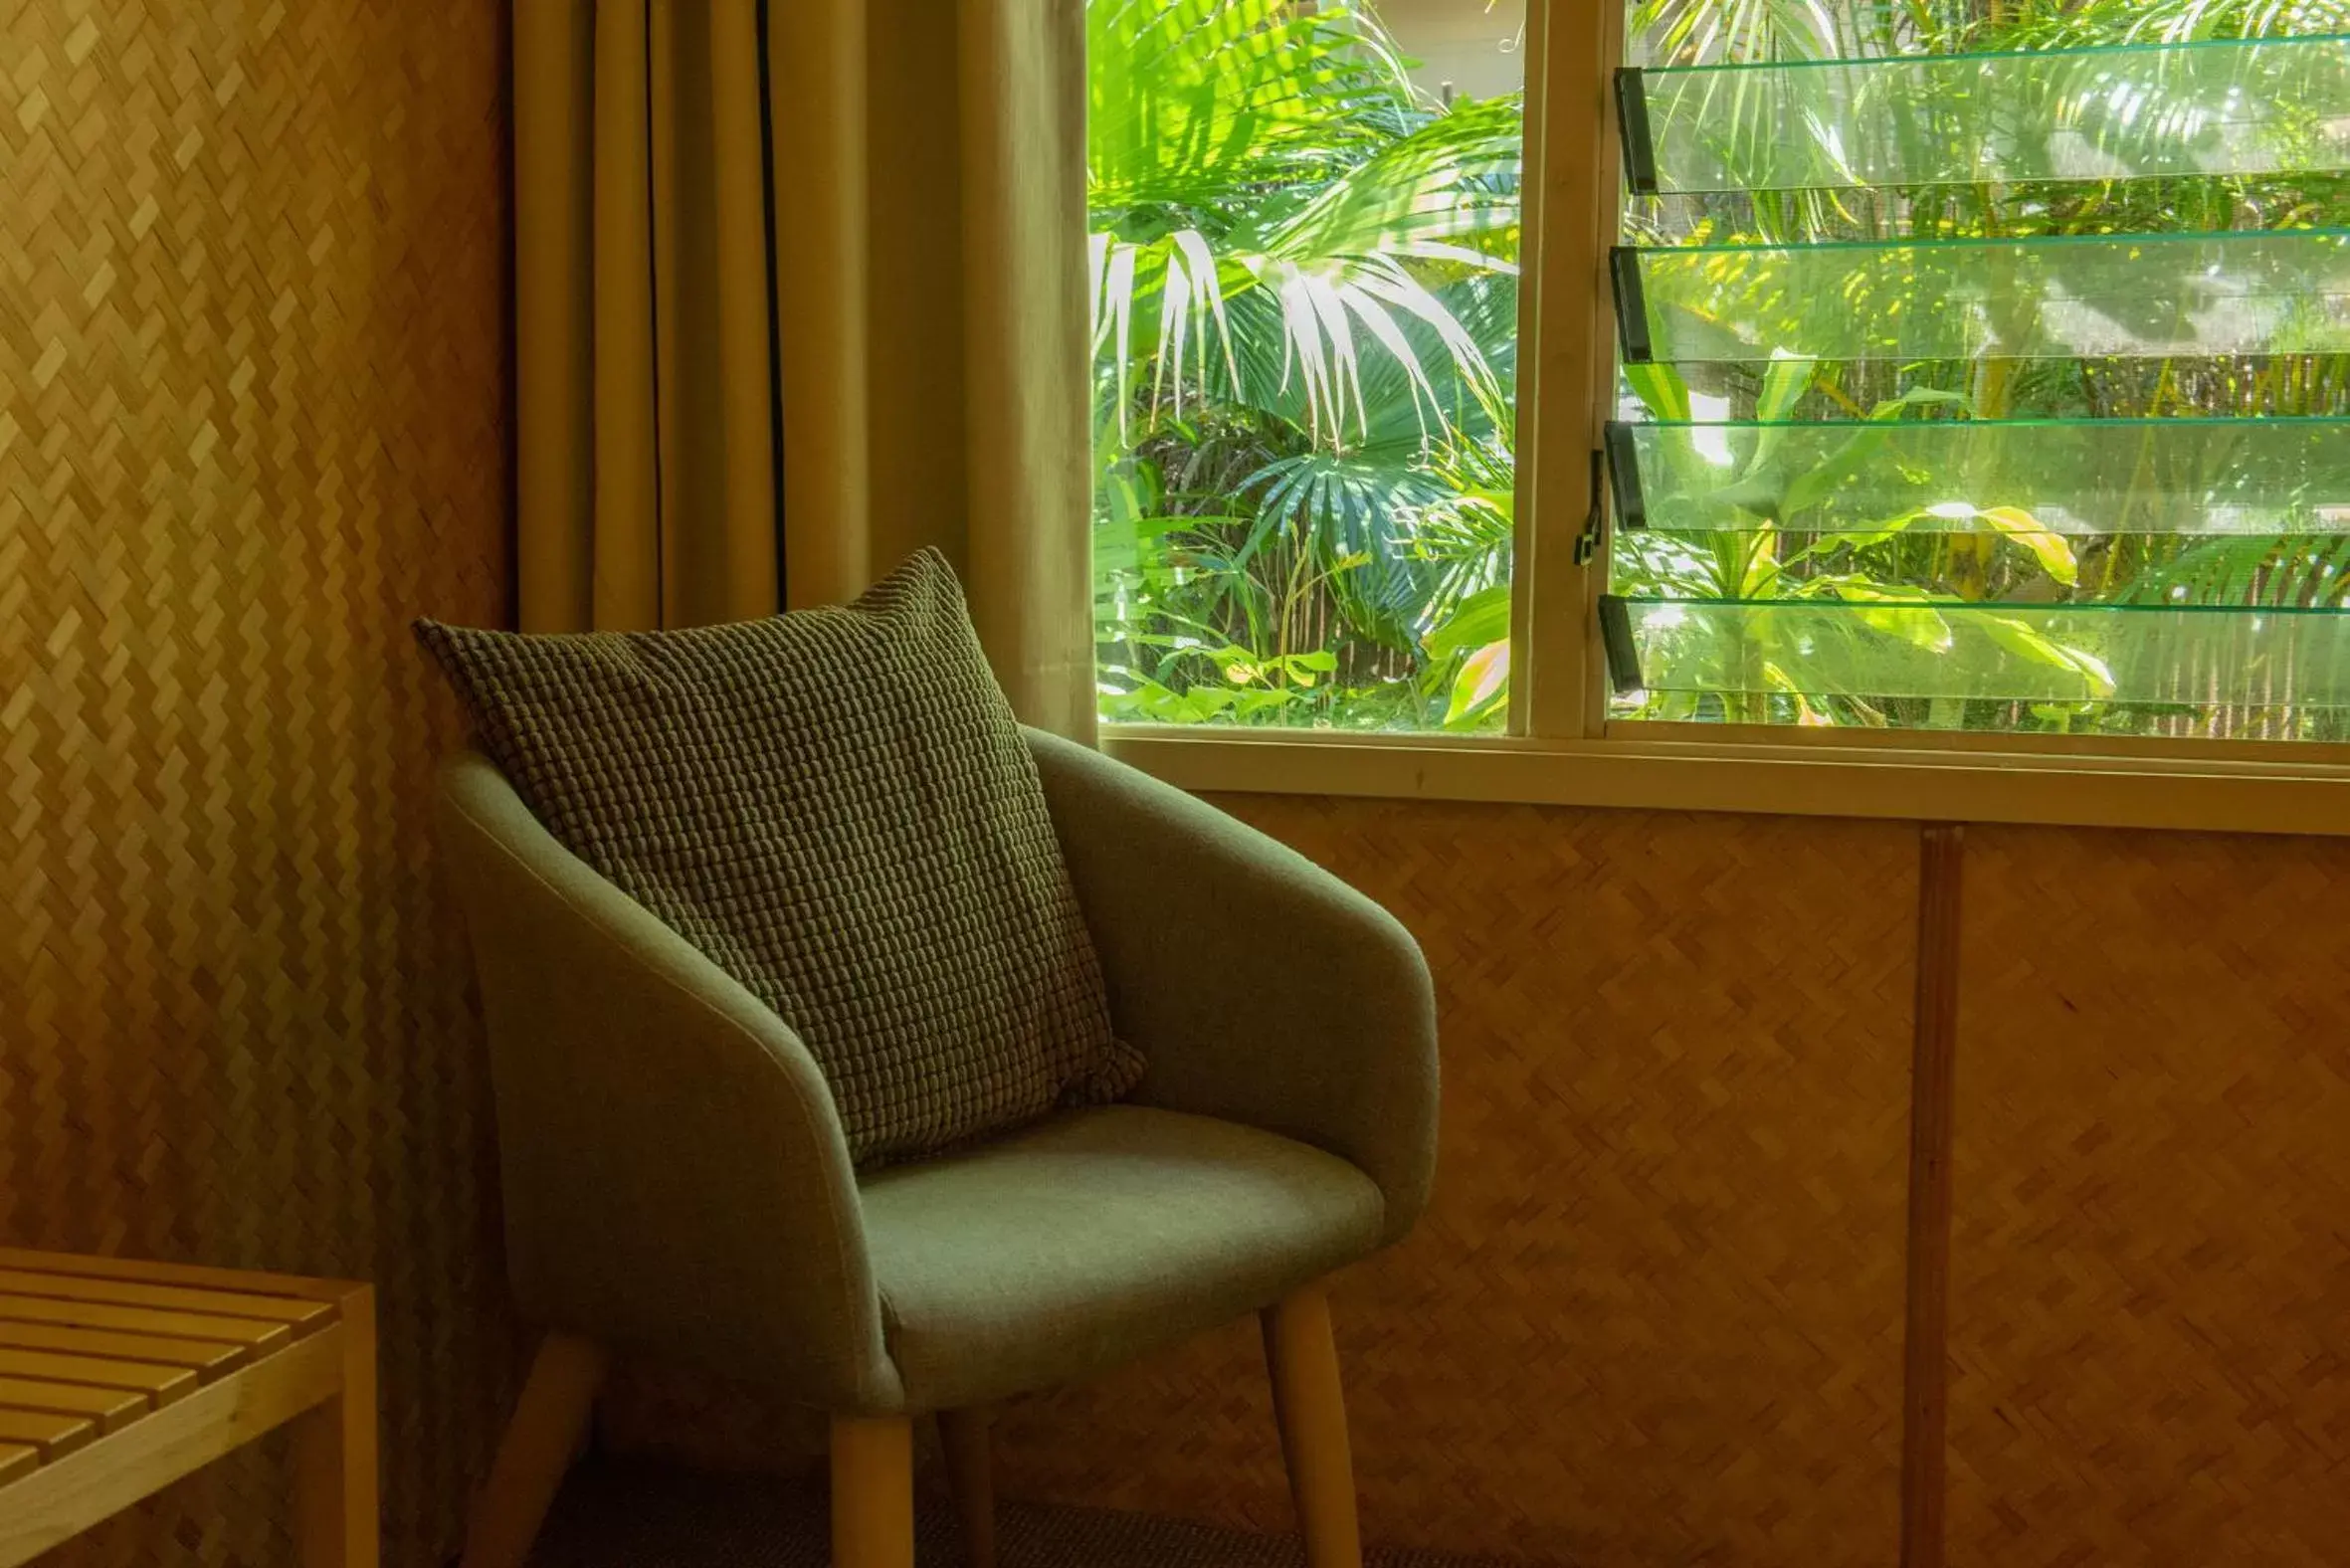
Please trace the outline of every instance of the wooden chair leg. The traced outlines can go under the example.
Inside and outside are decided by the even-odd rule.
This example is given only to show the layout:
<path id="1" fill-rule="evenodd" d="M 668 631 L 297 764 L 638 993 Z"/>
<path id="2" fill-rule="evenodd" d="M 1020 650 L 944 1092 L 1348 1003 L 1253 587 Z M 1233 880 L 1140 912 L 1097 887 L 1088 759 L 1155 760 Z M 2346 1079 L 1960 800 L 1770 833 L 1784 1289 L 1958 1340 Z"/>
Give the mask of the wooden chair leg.
<path id="1" fill-rule="evenodd" d="M 550 1332 L 537 1351 L 514 1414 L 505 1430 L 489 1479 L 475 1505 L 462 1558 L 462 1568 L 521 1568 L 552 1501 L 588 1431 L 595 1395 L 607 1369 L 603 1348 L 578 1336 Z"/>
<path id="2" fill-rule="evenodd" d="M 379 1549 L 378 1497 L 377 1353 L 372 1290 L 359 1290 L 343 1299 L 339 1330 L 343 1335 L 340 1389 L 335 1396 L 297 1418 L 293 1427 L 296 1553 L 300 1568 L 377 1568 Z"/>
<path id="3" fill-rule="evenodd" d="M 995 1568 L 994 1496 L 990 1440 L 993 1412 L 983 1407 L 939 1413 L 940 1433 L 958 1511 L 967 1568 Z"/>
<path id="4" fill-rule="evenodd" d="M 1318 1283 L 1298 1291 L 1263 1312 L 1262 1322 L 1283 1453 L 1303 1539 L 1308 1568 L 1362 1568 L 1359 1527 L 1342 1389 L 1326 1289 Z"/>
<path id="5" fill-rule="evenodd" d="M 831 1428 L 831 1464 L 833 1568 L 914 1568 L 911 1419 L 904 1417 L 870 1418 L 835 1416 Z"/>

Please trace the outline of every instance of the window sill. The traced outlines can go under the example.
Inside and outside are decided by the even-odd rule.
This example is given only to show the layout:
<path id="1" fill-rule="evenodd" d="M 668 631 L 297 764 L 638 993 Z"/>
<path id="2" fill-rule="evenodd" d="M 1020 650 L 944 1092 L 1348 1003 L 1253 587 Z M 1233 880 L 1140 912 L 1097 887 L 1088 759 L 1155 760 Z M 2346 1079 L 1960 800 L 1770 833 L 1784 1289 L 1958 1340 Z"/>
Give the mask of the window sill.
<path id="1" fill-rule="evenodd" d="M 1583 741 L 1201 731 L 1115 724 L 1101 732 L 1105 752 L 1190 792 L 1222 791 L 1969 822 L 2350 836 L 2350 762 L 2307 760 L 2297 748 L 2209 745 L 2184 755 L 2178 743 L 2027 743 L 1974 737 L 1889 737 L 1887 741 L 1794 739 L 1779 731 L 1760 732 L 1659 725 L 1622 726 L 1607 738 Z"/>

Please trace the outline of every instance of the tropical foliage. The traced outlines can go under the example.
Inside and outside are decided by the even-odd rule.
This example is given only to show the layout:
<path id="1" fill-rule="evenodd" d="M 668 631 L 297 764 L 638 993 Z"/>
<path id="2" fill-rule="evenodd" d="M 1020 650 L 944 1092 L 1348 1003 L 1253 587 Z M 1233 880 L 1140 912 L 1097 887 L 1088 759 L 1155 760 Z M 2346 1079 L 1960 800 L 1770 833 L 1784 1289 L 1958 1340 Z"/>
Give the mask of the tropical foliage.
<path id="1" fill-rule="evenodd" d="M 1413 92 L 1401 51 L 1363 0 L 1307 9 L 1279 0 L 1090 0 L 1098 614 L 1104 714 L 1118 719 L 1426 727 L 1494 725 L 1506 695 L 1520 104 L 1516 98 L 1439 107 Z M 1735 519 L 1712 532 L 1618 534 L 1611 587 L 1627 596 L 1820 605 L 1816 616 L 1681 618 L 1676 656 L 1720 674 L 1720 690 L 1659 692 L 1625 711 L 1665 719 L 2330 735 L 2286 693 L 2257 714 L 2214 699 L 2226 659 L 2138 616 L 2127 645 L 1997 606 L 2225 604 L 2302 608 L 2350 603 L 2350 546 L 2252 514 L 2208 532 L 2141 531 L 2125 517 L 2058 520 L 2045 486 L 1994 465 L 1928 507 L 1907 496 L 1869 430 L 1917 421 L 2350 414 L 2350 357 L 2337 353 L 1838 359 L 1824 311 L 1848 321 L 1919 296 L 1918 280 L 1896 271 L 1812 294 L 1756 270 L 1692 268 L 1682 317 L 1800 344 L 1815 323 L 1827 353 L 1729 351 L 1685 365 L 1628 366 L 1621 397 L 1629 418 L 1843 424 L 1851 441 L 1659 442 L 1663 488 L 1708 491 Z M 2120 94 L 2088 136 L 2109 158 L 2106 176 L 1895 188 L 1755 190 L 1776 166 L 1855 156 L 1834 116 L 1730 118 L 1716 154 L 1733 175 L 1719 192 L 1628 202 L 1625 238 L 1639 244 L 1729 246 L 2350 227 L 2350 181 L 2339 174 L 2133 177 L 2132 138 L 2158 137 L 2173 109 L 2155 80 L 2151 104 Z M 2350 0 L 1635 0 L 1634 58 L 1672 65 L 1924 55 L 2350 31 Z M 2226 496 L 2242 455 L 2147 437 L 2179 490 Z M 1985 697 L 1911 697 L 1889 673 L 1919 658 L 1984 673 Z M 2175 676 L 2176 703 L 2110 701 L 2150 660 Z M 1933 112 L 1881 114 L 1885 136 L 1946 134 Z"/>
<path id="2" fill-rule="evenodd" d="M 2213 252 L 2194 244 L 1947 250 L 1933 241 L 2303 231 L 2350 226 L 2350 184 L 2339 173 L 2138 177 L 2226 93 L 2225 68 L 2175 54 L 2077 57 L 2002 69 L 2012 87 L 1987 105 L 1857 102 L 1804 122 L 1804 134 L 1859 162 L 1852 125 L 1911 144 L 1879 150 L 1890 167 L 1926 167 L 1951 118 L 1989 111 L 2016 126 L 2069 120 L 2072 142 L 2112 175 L 1868 189 L 1735 191 L 1629 203 L 1627 237 L 1644 244 L 1790 248 L 1678 268 L 1672 298 L 1696 325 L 1835 352 L 1900 312 L 1986 298 L 1993 341 L 2047 337 L 2033 353 L 1772 358 L 1634 368 L 1625 376 L 1628 413 L 1660 421 L 1847 422 L 1844 442 L 1762 440 L 1737 453 L 1664 441 L 1662 484 L 1732 497 L 1735 519 L 1712 531 L 1620 535 L 1613 570 L 1619 592 L 1691 603 L 1667 614 L 1652 652 L 1707 675 L 1638 703 L 1645 717 L 2031 730 L 2339 736 L 2330 687 L 2350 688 L 2335 623 L 2295 622 L 2297 670 L 2252 646 L 2261 621 L 2212 611 L 2335 609 L 2350 598 L 2350 549 L 2338 531 L 2292 531 L 2309 518 L 2294 496 L 2350 493 L 2350 454 L 2313 450 L 2291 483 L 2248 496 L 2245 443 L 2209 425 L 2133 428 L 2137 470 L 2086 515 L 2064 512 L 2065 470 L 1975 461 L 1942 475 L 1926 506 L 1867 431 L 1883 421 L 2241 419 L 2350 414 L 2350 354 L 2246 352 L 2229 343 L 2143 344 L 2182 335 L 2171 300 L 2196 282 L 2161 275 L 2168 256 L 2220 271 Z M 1668 64 L 1927 56 L 2318 33 L 2350 22 L 2339 0 L 1929 0 L 1890 6 L 1776 0 L 1646 0 L 1635 21 L 1652 61 Z M 2282 118 L 2276 168 L 2340 166 L 2325 103 L 2350 106 L 2343 51 L 2320 49 L 2305 113 Z M 1731 113 L 1716 153 L 1758 185 L 1790 160 L 1787 123 Z M 2317 251 L 2322 276 L 2294 276 L 2295 244 L 2234 240 L 2233 249 L 2263 247 L 2272 288 L 2316 299 L 2339 289 L 2339 251 Z M 2203 501 L 2189 527 L 2155 527 L 2111 499 L 2156 490 Z M 1834 262 L 1834 288 L 1803 288 L 1795 277 L 1807 254 Z M 1902 250 L 1806 253 L 1805 246 L 1835 242 L 1919 242 Z M 1970 291 L 1958 268 L 2015 267 Z M 2044 144 L 2021 154 L 2059 174 L 2061 150 Z M 1900 85 L 1910 74 L 1839 72 L 1838 79 Z M 2067 301 L 2069 317 L 2020 318 L 2050 298 Z M 1872 493 L 1887 502 L 1873 516 L 1852 514 Z M 1765 605 L 1715 611 L 1704 600 Z"/>
<path id="3" fill-rule="evenodd" d="M 1095 370 L 1097 631 L 1105 716 L 1121 719 L 1394 725 L 1482 724 L 1498 712 L 1506 669 L 1521 106 L 1515 98 L 1436 107 L 1414 92 L 1401 54 L 1367 8 L 1272 0 L 1090 0 L 1090 233 Z"/>

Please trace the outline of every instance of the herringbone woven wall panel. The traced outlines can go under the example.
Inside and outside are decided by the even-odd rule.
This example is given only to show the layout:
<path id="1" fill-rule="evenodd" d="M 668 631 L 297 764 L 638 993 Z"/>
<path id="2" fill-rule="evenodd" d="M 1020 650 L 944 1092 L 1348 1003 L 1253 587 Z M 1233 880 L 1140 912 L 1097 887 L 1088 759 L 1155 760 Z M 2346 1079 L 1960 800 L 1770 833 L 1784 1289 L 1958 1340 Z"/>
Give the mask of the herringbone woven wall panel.
<path id="1" fill-rule="evenodd" d="M 1981 828 L 1968 830 L 1957 1092 L 1951 1307 L 1950 1561 L 1958 1567 L 2318 1568 L 2350 1557 L 2350 1058 L 2349 842 Z"/>
<path id="2" fill-rule="evenodd" d="M 1300 849 L 1396 911 L 1429 952 L 1443 1009 L 1444 1144 L 1435 1208 L 1411 1242 L 1343 1278 L 1336 1297 L 1367 1536 L 1379 1541 L 1597 1568 L 1690 1562 L 1882 1568 L 1896 1553 L 1908 1075 L 1918 834 L 1914 826 L 1234 796 L 1217 803 Z M 1006 1488 L 1015 1494 L 1168 1511 L 1254 1528 L 1290 1527 L 1257 1335 L 1239 1326 L 1092 1386 L 1016 1404 L 1001 1428 Z"/>
<path id="3" fill-rule="evenodd" d="M 501 6 L 483 0 L 0 0 L 0 1237 L 11 1242 L 370 1277 L 381 1285 L 388 1562 L 435 1564 L 453 1544 L 468 1473 L 478 1474 L 511 1365 L 495 1238 L 488 1104 L 464 946 L 435 882 L 426 811 L 431 760 L 458 732 L 457 712 L 404 630 L 416 613 L 494 623 L 507 603 Z M 74 1549 L 73 1560 L 274 1565 L 288 1559 L 282 1462 L 273 1450 L 220 1466 Z"/>

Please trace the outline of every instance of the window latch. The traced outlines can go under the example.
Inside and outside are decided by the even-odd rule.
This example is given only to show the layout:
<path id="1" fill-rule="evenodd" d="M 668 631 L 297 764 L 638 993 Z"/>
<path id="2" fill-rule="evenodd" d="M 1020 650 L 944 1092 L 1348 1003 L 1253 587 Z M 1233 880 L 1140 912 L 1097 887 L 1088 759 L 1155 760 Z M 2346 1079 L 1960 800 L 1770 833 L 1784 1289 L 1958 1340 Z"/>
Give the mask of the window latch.
<path id="1" fill-rule="evenodd" d="M 1603 493 L 1603 453 L 1595 448 L 1590 455 L 1590 480 L 1589 502 L 1586 521 L 1574 547 L 1573 558 L 1577 566 L 1589 566 L 1597 556 L 1601 540 L 1604 514 Z"/>

